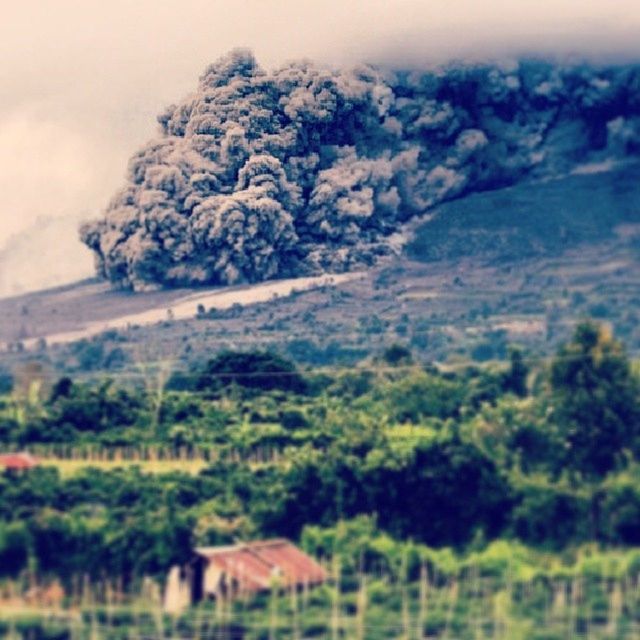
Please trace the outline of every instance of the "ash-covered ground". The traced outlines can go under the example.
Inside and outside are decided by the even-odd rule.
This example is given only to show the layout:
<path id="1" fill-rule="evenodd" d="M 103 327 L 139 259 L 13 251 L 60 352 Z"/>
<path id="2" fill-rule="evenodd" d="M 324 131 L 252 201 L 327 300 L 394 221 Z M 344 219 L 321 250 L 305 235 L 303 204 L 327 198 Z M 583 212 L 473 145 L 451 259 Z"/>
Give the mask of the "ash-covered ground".
<path id="1" fill-rule="evenodd" d="M 325 69 L 304 61 L 267 73 L 248 51 L 234 51 L 205 70 L 194 93 L 159 115 L 161 134 L 131 159 L 126 183 L 101 218 L 82 227 L 82 239 L 96 254 L 98 274 L 117 286 L 140 291 L 157 287 L 231 284 L 359 269 L 373 265 L 394 249 L 393 235 L 409 220 L 438 204 L 471 193 L 547 176 L 558 177 L 580 163 L 619 159 L 640 152 L 640 66 L 562 65 L 536 60 L 497 64 L 454 64 L 426 70 L 393 71 L 365 66 L 344 70 Z"/>
<path id="2" fill-rule="evenodd" d="M 321 283 L 309 290 L 287 285 L 290 295 L 256 296 L 266 287 L 283 287 L 281 281 L 216 289 L 179 289 L 141 293 L 114 290 L 105 283 L 91 282 L 0 301 L 0 341 L 9 343 L 0 356 L 0 369 L 12 370 L 20 363 L 36 360 L 57 374 L 140 377 L 143 365 L 171 360 L 176 368 L 188 367 L 223 349 L 272 349 L 291 357 L 304 366 L 349 366 L 398 342 L 409 347 L 418 361 L 477 362 L 505 358 L 510 345 L 517 344 L 535 354 L 551 354 L 558 343 L 568 338 L 578 320 L 588 317 L 610 324 L 616 336 L 625 342 L 633 358 L 640 358 L 640 164 L 633 162 L 588 174 L 587 169 L 566 178 L 526 184 L 471 195 L 442 205 L 417 226 L 403 254 L 385 257 L 378 266 L 333 285 Z M 113 328 L 64 344 L 55 344 L 51 336 L 103 326 Z M 122 317 L 151 318 L 155 323 L 133 322 L 125 328 L 113 329 Z M 192 316 L 188 318 L 178 312 L 185 298 L 191 301 Z M 193 303 L 194 296 L 203 301 L 199 311 Z M 245 304 L 228 305 L 234 296 Z"/>

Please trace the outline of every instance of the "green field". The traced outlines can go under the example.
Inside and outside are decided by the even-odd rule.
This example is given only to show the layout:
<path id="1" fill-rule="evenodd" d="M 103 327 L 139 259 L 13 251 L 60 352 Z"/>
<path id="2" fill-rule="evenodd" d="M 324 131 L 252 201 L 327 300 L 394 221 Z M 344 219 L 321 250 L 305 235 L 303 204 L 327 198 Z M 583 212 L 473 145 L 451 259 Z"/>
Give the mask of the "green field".
<path id="1" fill-rule="evenodd" d="M 579 637 L 595 640 L 635 640 L 640 632 L 640 595 L 637 588 L 640 566 L 640 552 L 599 553 L 587 547 L 571 559 L 537 553 L 520 546 L 499 542 L 483 551 L 460 557 L 447 550 L 429 550 L 416 545 L 399 545 L 384 537 L 376 538 L 361 521 L 332 531 L 309 530 L 306 543 L 309 547 L 328 538 L 345 553 L 326 562 L 332 578 L 322 587 L 243 597 L 233 602 L 204 604 L 173 617 L 163 613 L 160 599 L 137 597 L 122 605 L 116 602 L 98 607 L 79 604 L 73 611 L 54 610 L 5 609 L 0 616 L 0 627 L 10 637 L 20 632 L 28 637 L 119 640 L 134 638 L 216 640 L 237 638 L 247 640 L 299 640 L 303 638 L 371 640 L 425 640 L 572 640 Z M 371 570 L 361 571 L 362 557 Z"/>
<path id="2" fill-rule="evenodd" d="M 128 460 L 70 459 L 42 458 L 39 463 L 45 467 L 51 467 L 57 469 L 63 478 L 70 477 L 90 468 L 105 472 L 134 467 L 139 468 L 143 473 L 152 474 L 166 474 L 175 472 L 186 473 L 195 476 L 209 464 L 206 460 L 199 459 L 193 460 L 172 459 L 164 460 Z"/>

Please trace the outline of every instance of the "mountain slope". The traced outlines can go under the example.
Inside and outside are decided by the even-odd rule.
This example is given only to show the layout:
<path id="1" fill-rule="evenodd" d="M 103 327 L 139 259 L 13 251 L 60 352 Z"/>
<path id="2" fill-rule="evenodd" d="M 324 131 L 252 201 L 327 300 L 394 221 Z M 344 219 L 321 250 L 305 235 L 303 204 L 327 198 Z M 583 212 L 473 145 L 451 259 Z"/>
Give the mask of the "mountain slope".
<path id="1" fill-rule="evenodd" d="M 558 341 L 567 337 L 576 321 L 589 315 L 612 323 L 617 335 L 624 339 L 633 355 L 640 349 L 640 166 L 632 163 L 615 167 L 606 172 L 579 175 L 467 196 L 436 209 L 428 220 L 416 225 L 405 254 L 388 256 L 382 264 L 348 280 L 330 285 L 315 282 L 309 291 L 303 291 L 304 281 L 207 290 L 187 289 L 138 294 L 110 289 L 106 283 L 89 283 L 0 301 L 0 339 L 13 344 L 1 357 L 7 364 L 33 357 L 32 351 L 18 353 L 17 340 L 36 346 L 39 338 L 78 333 L 75 337 L 89 336 L 108 326 L 111 330 L 81 343 L 40 348 L 38 358 L 61 370 L 80 371 L 88 365 L 80 355 L 86 349 L 103 354 L 88 367 L 127 371 L 139 360 L 173 359 L 184 363 L 203 358 L 221 348 L 273 347 L 306 364 L 349 363 L 396 342 L 408 344 L 420 360 L 481 360 L 504 357 L 508 344 L 517 343 L 543 353 L 550 352 Z M 134 316 L 135 320 L 122 324 L 121 319 Z M 119 358 L 108 358 L 115 349 Z"/>

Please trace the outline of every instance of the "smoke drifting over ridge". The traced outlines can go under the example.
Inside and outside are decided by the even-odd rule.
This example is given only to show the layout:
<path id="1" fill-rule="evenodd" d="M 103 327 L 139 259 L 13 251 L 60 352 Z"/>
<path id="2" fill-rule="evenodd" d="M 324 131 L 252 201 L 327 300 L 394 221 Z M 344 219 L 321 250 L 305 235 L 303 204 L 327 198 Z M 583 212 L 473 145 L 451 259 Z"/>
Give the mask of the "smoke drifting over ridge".
<path id="1" fill-rule="evenodd" d="M 209 67 L 200 79 L 197 91 L 159 116 L 161 135 L 131 158 L 126 186 L 115 196 L 101 220 L 85 224 L 80 235 L 97 257 L 98 272 L 118 286 L 140 290 L 160 286 L 249 282 L 328 271 L 342 271 L 369 265 L 390 249 L 386 238 L 408 219 L 445 200 L 472 191 L 511 184 L 528 177 L 560 174 L 580 162 L 640 152 L 640 66 L 559 66 L 539 61 L 497 65 L 452 65 L 424 71 L 387 71 L 364 66 L 343 70 L 324 69 L 307 62 L 291 64 L 269 73 L 260 68 L 250 52 L 238 49 Z"/>

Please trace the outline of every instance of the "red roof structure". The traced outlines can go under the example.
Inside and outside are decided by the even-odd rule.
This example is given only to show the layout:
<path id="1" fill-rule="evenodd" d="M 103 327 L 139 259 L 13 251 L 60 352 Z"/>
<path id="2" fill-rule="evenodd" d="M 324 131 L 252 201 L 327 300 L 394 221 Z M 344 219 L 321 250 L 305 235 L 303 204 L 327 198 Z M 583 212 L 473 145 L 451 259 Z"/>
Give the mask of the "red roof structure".
<path id="1" fill-rule="evenodd" d="M 282 587 L 299 587 L 317 585 L 328 579 L 325 570 L 314 560 L 284 538 L 268 541 L 260 541 L 226 547 L 196 548 L 196 555 L 203 560 L 206 566 L 205 573 L 214 574 L 218 585 L 222 579 L 232 592 L 256 592 L 270 589 L 276 585 Z"/>
<path id="2" fill-rule="evenodd" d="M 4 468 L 6 470 L 26 470 L 38 466 L 39 462 L 34 456 L 26 452 L 19 452 L 21 453 L 0 454 L 0 468 Z"/>

